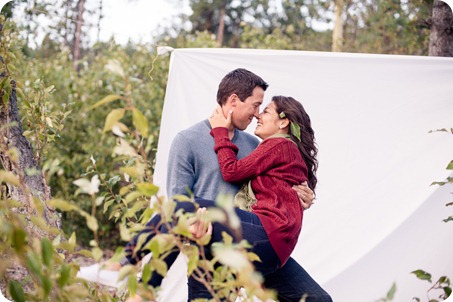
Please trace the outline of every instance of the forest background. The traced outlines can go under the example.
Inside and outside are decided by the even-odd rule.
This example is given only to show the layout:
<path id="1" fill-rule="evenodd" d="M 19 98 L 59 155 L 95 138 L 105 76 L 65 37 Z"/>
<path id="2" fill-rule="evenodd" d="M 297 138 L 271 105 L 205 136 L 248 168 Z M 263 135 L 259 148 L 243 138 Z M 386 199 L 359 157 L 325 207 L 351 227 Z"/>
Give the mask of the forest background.
<path id="1" fill-rule="evenodd" d="M 97 261 L 122 251 L 118 248 L 138 229 L 136 225 L 151 215 L 146 209 L 155 189 L 151 184 L 169 64 L 168 48 L 219 47 L 325 51 L 428 56 L 453 56 L 453 20 L 451 8 L 442 1 L 422 0 L 301 0 L 263 1 L 189 0 L 191 13 L 176 15 L 171 24 L 153 34 L 153 43 L 130 42 L 124 45 L 117 43 L 113 38 L 106 42 L 88 34 L 88 27 L 100 31 L 104 0 L 56 0 L 34 1 L 17 0 L 7 3 L 2 10 L 1 54 L 2 59 L 1 80 L 2 113 L 0 117 L 2 173 L 2 218 L 12 222 L 2 226 L 3 235 L 1 253 L 15 259 L 33 273 L 25 280 L 14 277 L 15 270 L 6 262 L 1 262 L 2 292 L 8 286 L 8 295 L 17 300 L 29 295 L 26 284 L 30 284 L 33 295 L 64 297 L 64 291 L 55 294 L 52 284 L 61 289 L 71 284 L 76 268 L 66 264 L 78 253 Z M 451 293 L 450 280 L 439 278 L 437 284 L 445 298 Z M 62 248 L 66 249 L 66 261 L 55 263 L 47 259 L 46 253 L 55 256 Z M 12 213 L 23 214 L 26 227 L 22 233 L 11 217 Z M 25 14 L 20 22 L 14 23 L 9 19 L 26 4 Z M 101 300 L 109 296 L 104 291 L 87 286 L 90 292 Z M 32 257 L 25 249 L 26 244 L 36 248 L 38 254 Z M 431 281 L 430 273 L 419 271 L 417 277 Z M 14 129 L 19 131 L 17 143 L 10 136 Z M 50 23 L 39 23 L 40 16 L 46 16 Z M 47 266 L 48 275 L 38 271 L 41 266 Z M 32 244 L 31 236 L 42 240 Z M 438 185 L 452 183 L 448 179 Z M 33 215 L 42 218 L 33 221 Z"/>

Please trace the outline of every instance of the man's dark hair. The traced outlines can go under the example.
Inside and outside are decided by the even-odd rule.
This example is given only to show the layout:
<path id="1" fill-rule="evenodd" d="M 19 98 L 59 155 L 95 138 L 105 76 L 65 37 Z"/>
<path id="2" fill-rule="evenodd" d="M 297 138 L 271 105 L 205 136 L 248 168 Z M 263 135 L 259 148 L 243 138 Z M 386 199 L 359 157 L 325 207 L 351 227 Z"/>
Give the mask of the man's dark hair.
<path id="1" fill-rule="evenodd" d="M 261 87 L 264 91 L 267 89 L 268 85 L 262 78 L 248 70 L 242 68 L 238 68 L 228 73 L 221 81 L 218 88 L 217 96 L 217 100 L 218 104 L 223 105 L 231 94 L 237 94 L 240 100 L 243 102 L 250 96 L 252 95 L 253 91 L 256 87 Z"/>

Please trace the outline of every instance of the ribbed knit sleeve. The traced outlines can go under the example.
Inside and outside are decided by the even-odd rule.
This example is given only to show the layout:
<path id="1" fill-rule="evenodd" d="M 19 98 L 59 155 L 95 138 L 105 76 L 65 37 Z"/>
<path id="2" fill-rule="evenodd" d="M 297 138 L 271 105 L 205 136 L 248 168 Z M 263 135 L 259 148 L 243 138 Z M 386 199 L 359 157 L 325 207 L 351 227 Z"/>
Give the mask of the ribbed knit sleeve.
<path id="1" fill-rule="evenodd" d="M 215 145 L 214 149 L 218 156 L 219 164 L 224 180 L 228 182 L 241 182 L 261 175 L 272 169 L 283 173 L 282 177 L 287 174 L 289 179 L 294 178 L 290 176 L 295 172 L 287 164 L 292 161 L 292 156 L 298 153 L 297 147 L 289 139 L 281 138 L 269 139 L 264 141 L 248 156 L 239 160 L 236 158 L 237 146 L 232 143 L 228 137 L 228 129 L 219 127 L 211 130 L 211 135 L 214 137 Z"/>

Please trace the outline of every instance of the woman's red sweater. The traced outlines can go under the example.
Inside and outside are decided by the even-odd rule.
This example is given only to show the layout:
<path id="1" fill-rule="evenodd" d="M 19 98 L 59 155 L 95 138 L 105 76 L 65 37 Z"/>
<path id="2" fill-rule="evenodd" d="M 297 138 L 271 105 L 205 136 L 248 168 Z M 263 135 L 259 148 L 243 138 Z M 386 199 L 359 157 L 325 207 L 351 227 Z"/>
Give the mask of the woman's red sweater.
<path id="1" fill-rule="evenodd" d="M 307 180 L 307 167 L 295 143 L 288 138 L 276 137 L 271 137 L 262 141 L 250 155 L 240 160 L 236 158 L 238 147 L 229 140 L 227 128 L 220 127 L 212 129 L 211 133 L 215 141 L 215 152 L 217 153 L 220 167 L 224 180 L 228 182 L 244 182 L 252 179 L 252 188 L 257 200 L 252 207 L 252 212 L 258 216 L 280 261 L 283 266 L 289 258 L 297 242 L 302 227 L 303 209 L 296 192 L 292 189 L 293 185 L 298 185 Z"/>

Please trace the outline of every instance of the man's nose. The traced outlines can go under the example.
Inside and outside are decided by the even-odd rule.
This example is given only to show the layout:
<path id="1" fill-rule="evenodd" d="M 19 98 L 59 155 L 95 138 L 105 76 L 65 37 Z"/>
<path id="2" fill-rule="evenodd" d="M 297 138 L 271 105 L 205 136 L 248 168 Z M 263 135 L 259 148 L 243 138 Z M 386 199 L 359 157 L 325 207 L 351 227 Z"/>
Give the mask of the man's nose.
<path id="1" fill-rule="evenodd" d="M 254 116 L 257 120 L 259 118 L 260 114 L 259 113 L 259 109 L 256 109 L 254 113 Z"/>

